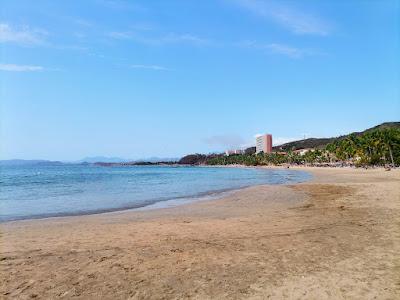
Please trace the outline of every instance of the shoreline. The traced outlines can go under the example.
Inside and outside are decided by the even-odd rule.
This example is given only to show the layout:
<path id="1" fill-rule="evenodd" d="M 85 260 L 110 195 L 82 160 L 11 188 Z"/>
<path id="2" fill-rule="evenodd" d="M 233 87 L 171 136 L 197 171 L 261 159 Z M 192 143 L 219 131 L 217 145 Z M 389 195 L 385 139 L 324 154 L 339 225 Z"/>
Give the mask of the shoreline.
<path id="1" fill-rule="evenodd" d="M 91 216 L 113 214 L 128 212 L 144 211 L 156 209 L 166 209 L 176 207 L 182 205 L 187 205 L 198 202 L 203 201 L 212 201 L 220 199 L 228 195 L 250 187 L 258 186 L 267 184 L 262 184 L 258 185 L 254 185 L 237 188 L 215 191 L 206 192 L 201 195 L 197 195 L 174 198 L 156 201 L 142 206 L 132 207 L 124 207 L 112 209 L 108 209 L 91 211 L 71 213 L 63 213 L 47 215 L 37 215 L 31 216 L 24 218 L 13 219 L 7 220 L 0 220 L 0 225 L 2 224 L 14 222 L 21 222 L 36 221 L 52 219 L 65 218 L 78 218 L 80 217 Z M 170 205 L 169 202 L 174 202 L 178 201 L 183 199 L 184 203 L 178 203 Z M 162 204 L 164 203 L 166 204 L 165 208 Z M 156 206 L 160 205 L 160 207 Z"/>
<path id="2" fill-rule="evenodd" d="M 75 218 L 96 215 L 111 214 L 115 214 L 127 212 L 144 211 L 156 209 L 166 209 L 203 201 L 217 201 L 233 193 L 253 187 L 272 185 L 267 183 L 268 184 L 257 184 L 234 188 L 229 189 L 208 191 L 197 195 L 192 195 L 160 200 L 155 200 L 141 206 L 133 206 L 116 208 L 102 209 L 91 211 L 68 213 L 49 214 L 49 215 L 44 214 L 18 218 L 5 220 L 0 220 L 0 225 L 2 224 L 14 222 L 23 222 L 36 221 L 61 218 Z M 308 182 L 312 183 L 315 179 L 312 171 L 325 170 L 353 170 L 361 172 L 367 170 L 367 171 L 380 170 L 385 170 L 385 167 L 376 167 L 367 169 L 348 166 L 340 167 L 328 167 L 314 166 L 294 165 L 289 168 L 286 166 L 254 166 L 238 165 L 205 165 L 193 166 L 191 167 L 210 168 L 232 168 L 286 170 L 295 170 L 308 172 L 311 176 L 310 180 L 293 183 L 285 183 L 281 185 L 301 184 Z M 174 202 L 181 199 L 184 199 L 185 203 L 177 203 L 170 206 L 167 202 Z M 400 170 L 399 168 L 394 168 L 391 170 Z M 166 207 L 161 204 L 166 202 Z M 170 167 L 172 166 L 166 165 L 164 167 Z"/>
<path id="3" fill-rule="evenodd" d="M 168 209 L 185 205 L 190 205 L 198 202 L 207 201 L 217 201 L 234 193 L 254 187 L 274 185 L 276 184 L 255 184 L 242 187 L 222 190 L 211 191 L 205 192 L 200 195 L 187 196 L 162 200 L 149 203 L 142 206 L 133 207 L 133 206 L 117 208 L 101 209 L 95 211 L 91 211 L 71 213 L 64 213 L 45 215 L 45 214 L 6 220 L 0 220 L 0 226 L 7 223 L 22 222 L 49 220 L 63 218 L 63 219 L 84 217 L 89 216 L 103 215 L 125 213 L 140 211 L 157 210 Z M 286 166 L 257 166 L 235 165 L 200 165 L 192 167 L 209 168 L 241 168 L 256 169 L 297 170 L 307 172 L 311 175 L 311 179 L 302 182 L 278 184 L 283 186 L 296 184 L 313 183 L 315 180 L 315 174 L 318 174 L 318 170 L 334 171 L 337 170 L 353 170 L 357 172 L 380 170 L 385 170 L 385 167 L 376 167 L 367 169 L 348 166 L 340 167 L 303 166 L 303 165 L 290 166 L 290 169 Z M 180 199 L 185 199 L 185 203 L 177 203 L 170 206 L 167 203 L 171 201 L 173 202 Z M 391 170 L 400 170 L 400 168 L 394 168 Z M 166 202 L 166 206 L 161 205 Z"/>
<path id="4" fill-rule="evenodd" d="M 0 220 L 0 224 L 12 222 L 17 222 L 35 220 L 41 220 L 57 218 L 64 218 L 106 214 L 115 214 L 125 212 L 145 211 L 155 209 L 165 209 L 198 202 L 203 201 L 214 201 L 225 197 L 231 194 L 242 190 L 251 187 L 266 185 L 275 185 L 277 184 L 262 183 L 260 184 L 253 184 L 240 187 L 207 191 L 196 194 L 171 198 L 167 198 L 160 200 L 153 200 L 149 201 L 145 204 L 133 204 L 128 206 L 113 208 L 108 208 L 88 211 L 66 212 L 33 215 L 25 217 L 16 217 L 12 219 L 8 219 Z M 236 165 L 232 166 L 194 166 L 199 167 L 233 168 L 256 169 L 268 169 L 287 170 L 283 168 L 274 168 L 258 166 L 253 166 Z M 305 182 L 306 181 L 295 182 L 294 184 Z"/>
<path id="5" fill-rule="evenodd" d="M 131 298 L 174 299 L 179 298 L 216 299 L 266 299 L 314 299 L 395 298 L 399 296 L 398 276 L 400 245 L 397 222 L 400 218 L 400 171 L 337 169 L 313 168 L 313 180 L 299 184 L 249 187 L 217 200 L 202 201 L 176 207 L 143 211 L 125 211 L 116 213 L 1 223 L 0 271 L 7 276 L 0 279 L 0 295 L 6 299 L 34 297 L 92 299 L 105 298 L 124 299 Z"/>

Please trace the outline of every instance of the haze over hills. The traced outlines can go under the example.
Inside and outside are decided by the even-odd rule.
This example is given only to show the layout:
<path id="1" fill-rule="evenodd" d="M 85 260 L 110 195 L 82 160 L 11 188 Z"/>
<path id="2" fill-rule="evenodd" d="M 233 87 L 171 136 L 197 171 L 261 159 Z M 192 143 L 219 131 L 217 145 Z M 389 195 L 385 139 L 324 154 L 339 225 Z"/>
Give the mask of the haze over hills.
<path id="1" fill-rule="evenodd" d="M 180 161 L 180 158 L 168 158 L 152 157 L 140 159 L 127 159 L 116 157 L 94 156 L 92 157 L 86 157 L 80 160 L 71 162 L 40 160 L 26 160 L 20 159 L 0 160 L 0 165 L 4 166 L 11 165 L 58 165 L 66 163 L 73 164 L 78 164 L 87 163 L 91 164 L 98 163 L 104 163 L 119 164 L 130 163 L 132 164 L 145 162 L 147 163 L 170 162 L 176 162 Z M 326 138 L 310 138 L 287 143 L 273 147 L 273 150 L 278 151 L 284 151 L 311 148 L 324 148 L 327 144 L 344 139 L 345 138 L 352 134 L 359 135 L 376 130 L 381 130 L 387 128 L 400 128 L 400 122 L 386 122 L 360 132 L 354 132 L 343 136 Z M 247 149 L 251 149 L 254 150 L 248 153 L 256 151 L 254 146 Z M 194 160 L 198 160 L 199 158 L 195 156 Z M 207 154 L 202 156 L 207 157 Z M 218 153 L 213 155 L 219 155 Z"/>
<path id="2" fill-rule="evenodd" d="M 116 163 L 137 162 L 144 162 L 142 161 L 149 162 L 165 162 L 176 161 L 180 159 L 178 158 L 167 158 L 153 157 L 137 159 L 127 159 L 116 157 L 112 157 L 97 156 L 93 157 L 87 157 L 77 162 L 82 163 L 95 163 L 99 162 L 106 163 Z"/>
<path id="3" fill-rule="evenodd" d="M 70 162 L 62 161 L 38 160 L 10 159 L 12 160 L 0 160 L 0 166 L 12 166 L 35 165 L 51 165 L 74 164 L 82 164 L 86 163 L 91 164 L 102 162 L 100 163 L 117 163 L 148 162 L 152 163 L 163 162 L 174 162 L 179 160 L 179 158 L 168 158 L 152 157 L 140 159 L 126 159 L 115 157 L 96 156 L 94 157 L 86 157 L 80 160 L 76 161 L 68 161 Z"/>
<path id="4" fill-rule="evenodd" d="M 60 161 L 38 160 L 32 160 L 16 159 L 13 159 L 9 160 L 0 160 L 0 166 L 13 166 L 32 165 L 60 165 L 64 163 Z"/>
<path id="5" fill-rule="evenodd" d="M 81 163 L 93 163 L 100 162 L 115 163 L 133 161 L 129 159 L 127 159 L 116 157 L 112 157 L 98 156 L 94 156 L 92 157 L 86 157 L 76 162 Z"/>
<path id="6" fill-rule="evenodd" d="M 273 147 L 274 150 L 283 150 L 283 151 L 303 149 L 310 148 L 323 148 L 328 144 L 333 142 L 337 140 L 341 140 L 347 137 L 352 134 L 359 135 L 372 131 L 377 130 L 381 130 L 387 128 L 400 128 L 400 122 L 386 122 L 365 130 L 361 132 L 355 132 L 345 135 L 337 137 L 325 138 L 310 138 L 302 140 L 295 141 L 287 143 L 277 146 Z"/>

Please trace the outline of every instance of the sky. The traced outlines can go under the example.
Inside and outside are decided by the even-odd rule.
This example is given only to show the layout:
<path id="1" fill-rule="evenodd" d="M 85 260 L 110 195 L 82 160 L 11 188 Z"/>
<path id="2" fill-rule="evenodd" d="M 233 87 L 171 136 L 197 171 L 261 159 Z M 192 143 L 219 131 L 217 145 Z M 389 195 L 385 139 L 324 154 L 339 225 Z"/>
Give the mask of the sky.
<path id="1" fill-rule="evenodd" d="M 306 137 L 331 137 L 365 129 L 387 121 L 400 121 L 400 0 L 355 0 L 341 1 L 205 0 L 201 1 L 179 0 L 126 1 L 120 0 L 55 1 L 51 0 L 0 0 L 0 159 L 31 159 L 76 160 L 89 156 L 114 156 L 133 159 L 148 157 L 178 157 L 191 153 L 207 153 L 253 145 L 255 134 L 272 133 L 275 144 Z"/>

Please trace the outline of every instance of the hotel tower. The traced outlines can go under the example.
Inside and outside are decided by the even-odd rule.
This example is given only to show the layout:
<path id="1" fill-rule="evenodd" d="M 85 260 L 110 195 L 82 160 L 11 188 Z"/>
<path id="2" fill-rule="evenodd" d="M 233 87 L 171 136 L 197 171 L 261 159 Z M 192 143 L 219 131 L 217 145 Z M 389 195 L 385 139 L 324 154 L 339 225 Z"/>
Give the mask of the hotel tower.
<path id="1" fill-rule="evenodd" d="M 271 153 L 272 151 L 272 135 L 270 134 L 263 134 L 265 135 L 257 136 L 256 139 L 256 153 L 264 152 L 265 153 Z"/>

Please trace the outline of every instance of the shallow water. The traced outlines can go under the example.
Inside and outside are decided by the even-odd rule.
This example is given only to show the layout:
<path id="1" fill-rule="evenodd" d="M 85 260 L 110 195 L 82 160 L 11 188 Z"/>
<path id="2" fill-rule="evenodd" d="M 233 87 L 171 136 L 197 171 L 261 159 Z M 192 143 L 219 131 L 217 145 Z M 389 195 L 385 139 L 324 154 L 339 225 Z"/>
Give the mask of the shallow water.
<path id="1" fill-rule="evenodd" d="M 305 172 L 296 170 L 281 170 L 246 168 L 191 167 L 147 166 L 121 167 L 104 167 L 88 165 L 63 165 L 45 166 L 33 165 L 31 166 L 0 166 L 0 221 L 68 215 L 86 214 L 145 207 L 163 207 L 163 205 L 178 205 L 197 199 L 208 198 L 222 192 L 253 185 L 266 184 L 281 184 L 301 182 L 309 180 L 311 175 Z"/>

